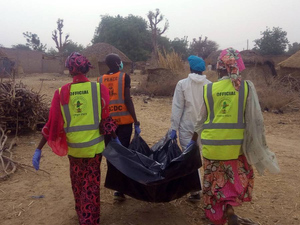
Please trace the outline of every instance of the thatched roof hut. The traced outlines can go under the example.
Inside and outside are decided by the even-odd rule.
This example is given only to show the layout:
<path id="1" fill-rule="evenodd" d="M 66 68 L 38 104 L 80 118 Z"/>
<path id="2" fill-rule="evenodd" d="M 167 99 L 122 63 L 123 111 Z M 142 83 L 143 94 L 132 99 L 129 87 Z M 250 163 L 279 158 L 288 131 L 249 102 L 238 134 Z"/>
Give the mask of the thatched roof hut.
<path id="1" fill-rule="evenodd" d="M 240 52 L 246 68 L 252 68 L 265 67 L 263 68 L 259 68 L 260 70 L 263 69 L 265 72 L 265 74 L 271 73 L 271 75 L 276 76 L 277 74 L 275 69 L 274 62 L 269 60 L 266 58 L 262 56 L 257 52 L 252 50 L 244 50 Z M 215 69 L 217 63 L 217 59 L 221 52 L 221 50 L 219 50 L 211 53 L 205 60 L 207 65 L 210 64 L 214 67 L 212 68 Z M 246 71 L 242 73 L 247 73 L 247 71 Z M 250 70 L 253 71 L 253 69 Z"/>
<path id="2" fill-rule="evenodd" d="M 251 50 L 244 50 L 239 53 L 241 54 L 244 64 L 247 65 L 255 65 L 259 64 L 262 65 L 266 62 L 265 61 L 264 57 L 259 54 L 258 52 Z"/>
<path id="3" fill-rule="evenodd" d="M 219 51 L 215 51 L 209 54 L 209 56 L 205 59 L 206 65 L 207 65 L 211 64 L 215 70 L 215 67 L 217 63 L 217 59 L 220 54 L 222 50 L 217 50 Z"/>
<path id="4" fill-rule="evenodd" d="M 284 75 L 288 75 L 288 74 L 296 78 L 300 79 L 300 51 L 297 52 L 285 60 L 278 64 L 280 68 L 280 74 L 284 76 Z"/>
<path id="5" fill-rule="evenodd" d="M 294 54 L 287 59 L 283 61 L 278 65 L 282 68 L 299 69 L 300 71 L 300 50 Z"/>
<path id="6" fill-rule="evenodd" d="M 251 64 L 249 65 L 258 64 L 263 64 L 264 62 L 264 57 L 263 57 L 258 53 L 256 51 L 250 50 L 245 50 L 240 52 L 243 60 L 245 64 Z M 216 65 L 217 63 L 217 59 L 220 54 L 222 50 L 218 50 L 213 52 L 205 59 L 206 63 L 207 64 L 211 63 L 209 64 Z"/>
<path id="7" fill-rule="evenodd" d="M 88 74 L 89 76 L 96 77 L 106 73 L 109 69 L 106 65 L 105 62 L 105 58 L 108 54 L 113 53 L 118 54 L 120 57 L 122 61 L 124 66 L 123 71 L 127 73 L 130 73 L 132 69 L 132 61 L 122 52 L 113 46 L 109 44 L 105 43 L 97 43 L 87 48 L 83 51 L 82 52 L 83 55 L 87 57 L 95 69 L 90 70 Z"/>

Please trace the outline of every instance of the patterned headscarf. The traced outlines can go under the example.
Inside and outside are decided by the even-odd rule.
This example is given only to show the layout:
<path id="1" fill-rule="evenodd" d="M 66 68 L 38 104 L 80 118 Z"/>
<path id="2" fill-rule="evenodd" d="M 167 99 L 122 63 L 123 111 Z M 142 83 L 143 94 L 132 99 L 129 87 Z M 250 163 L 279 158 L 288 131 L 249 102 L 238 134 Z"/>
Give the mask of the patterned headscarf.
<path id="1" fill-rule="evenodd" d="M 228 75 L 231 80 L 234 87 L 237 91 L 239 90 L 241 82 L 241 77 L 240 72 L 242 72 L 245 68 L 245 66 L 240 54 L 238 50 L 235 49 L 230 47 L 222 51 L 219 56 L 217 62 L 217 69 L 223 70 L 227 70 Z"/>
<path id="2" fill-rule="evenodd" d="M 86 74 L 92 66 L 91 64 L 86 57 L 77 52 L 74 52 L 70 54 L 66 60 L 65 65 L 65 67 L 69 69 L 70 74 L 73 75 Z"/>

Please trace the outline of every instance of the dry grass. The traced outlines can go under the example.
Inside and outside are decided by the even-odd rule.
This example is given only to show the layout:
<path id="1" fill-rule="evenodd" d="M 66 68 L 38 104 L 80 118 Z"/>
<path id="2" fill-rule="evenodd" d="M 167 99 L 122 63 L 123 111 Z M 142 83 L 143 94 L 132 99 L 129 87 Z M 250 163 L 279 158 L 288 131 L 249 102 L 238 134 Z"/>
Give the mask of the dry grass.
<path id="1" fill-rule="evenodd" d="M 254 84 L 256 88 L 258 94 L 259 100 L 262 110 L 277 112 L 281 112 L 298 111 L 300 108 L 300 96 L 299 94 L 300 82 L 288 76 L 273 77 L 272 75 L 265 73 L 265 70 L 257 70 L 257 68 L 249 69 L 245 70 L 245 71 L 242 75 L 243 79 L 247 80 L 251 80 Z M 181 79 L 186 78 L 189 72 L 189 68 L 187 63 L 183 67 L 184 71 L 180 73 L 178 72 L 166 72 L 157 76 L 153 80 L 143 79 L 138 87 L 134 90 L 133 94 L 145 94 L 151 96 L 172 96 L 174 92 L 177 82 Z M 215 82 L 218 80 L 216 71 L 205 71 L 204 73 L 210 81 Z"/>
<path id="2" fill-rule="evenodd" d="M 300 107 L 300 96 L 299 92 L 295 91 L 293 88 L 294 84 L 287 82 L 288 78 L 286 77 L 278 77 L 276 78 L 272 78 L 268 79 L 268 83 L 257 84 L 256 86 L 259 99 L 261 107 L 264 110 L 276 112 L 299 111 Z"/>
<path id="3" fill-rule="evenodd" d="M 176 85 L 179 80 L 187 77 L 188 71 L 189 69 L 186 64 L 182 61 L 181 56 L 175 52 L 167 53 L 164 49 L 163 52 L 159 52 L 159 56 L 158 65 L 159 68 L 151 70 L 151 74 L 148 73 L 148 78 L 141 81 L 140 86 L 133 91 L 133 94 L 144 94 L 152 96 L 172 96 L 174 92 Z"/>
<path id="4" fill-rule="evenodd" d="M 159 58 L 158 59 L 158 66 L 162 68 L 170 69 L 172 72 L 177 73 L 183 72 L 185 67 L 184 68 L 185 63 L 182 61 L 182 57 L 177 53 L 173 50 L 172 52 L 168 53 L 164 50 L 161 52 L 160 50 L 158 53 Z"/>
<path id="5" fill-rule="evenodd" d="M 297 90 L 297 86 L 299 87 L 299 83 L 296 85 L 295 80 L 293 80 L 287 76 L 280 76 L 274 77 L 270 74 L 267 73 L 264 69 L 260 70 L 256 68 L 251 68 L 244 71 L 242 75 L 244 80 L 251 80 L 254 84 L 256 88 L 262 110 L 278 112 L 296 111 L 300 109 L 300 99 L 299 92 L 295 90 Z"/>

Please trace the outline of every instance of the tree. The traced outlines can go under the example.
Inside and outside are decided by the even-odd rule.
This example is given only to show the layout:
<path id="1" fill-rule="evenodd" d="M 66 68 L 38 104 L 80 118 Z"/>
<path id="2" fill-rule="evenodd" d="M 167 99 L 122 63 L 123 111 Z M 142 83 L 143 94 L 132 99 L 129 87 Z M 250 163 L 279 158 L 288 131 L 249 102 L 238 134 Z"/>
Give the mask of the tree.
<path id="1" fill-rule="evenodd" d="M 18 44 L 16 45 L 12 45 L 13 50 L 14 49 L 26 50 L 30 50 L 32 49 L 28 46 L 23 44 Z"/>
<path id="2" fill-rule="evenodd" d="M 47 54 L 50 55 L 54 56 L 58 55 L 58 54 L 57 50 L 52 47 L 49 49 L 48 48 Z"/>
<path id="3" fill-rule="evenodd" d="M 81 52 L 84 48 L 84 46 L 80 44 L 76 43 L 78 42 L 73 42 L 71 39 L 68 44 L 68 46 L 67 44 L 64 51 L 64 55 L 67 56 L 71 54 L 73 52 Z"/>
<path id="4" fill-rule="evenodd" d="M 68 37 L 69 39 L 69 34 L 66 35 L 63 42 L 62 39 L 63 39 L 62 37 L 63 31 L 62 33 L 63 23 L 63 19 L 58 19 L 57 22 L 57 29 L 52 32 L 52 38 L 54 41 L 56 45 L 57 51 L 58 49 L 58 53 L 60 60 L 60 64 L 61 68 L 60 69 L 60 73 L 63 74 L 64 72 L 64 52 L 66 48 L 66 47 L 69 43 Z"/>
<path id="5" fill-rule="evenodd" d="M 300 43 L 296 42 L 292 43 L 294 44 L 288 44 L 288 49 L 287 54 L 291 55 L 296 53 L 296 52 L 300 50 Z"/>
<path id="6" fill-rule="evenodd" d="M 41 43 L 39 38 L 37 34 L 26 31 L 27 32 L 23 32 L 23 36 L 25 37 L 27 42 L 26 45 L 27 46 L 31 49 L 34 50 L 45 52 L 46 50 L 46 43 L 45 45 Z"/>
<path id="7" fill-rule="evenodd" d="M 172 42 L 171 40 L 171 47 L 176 53 L 180 54 L 183 59 L 186 59 L 188 56 L 188 45 L 187 36 L 184 36 L 186 37 L 179 39 L 181 38 L 176 37 Z"/>
<path id="8" fill-rule="evenodd" d="M 151 30 L 152 49 L 153 49 L 154 56 L 157 62 L 158 56 L 158 37 L 160 37 L 169 27 L 169 23 L 167 19 L 162 29 L 158 27 L 159 23 L 164 19 L 164 16 L 161 14 L 159 9 L 155 9 L 157 10 L 155 12 L 149 11 L 147 15 L 150 24 L 149 26 Z"/>
<path id="9" fill-rule="evenodd" d="M 127 55 L 131 60 L 136 61 L 142 61 L 147 60 L 151 52 L 151 42 L 149 32 L 147 29 L 147 22 L 141 17 L 130 15 L 123 17 L 119 15 L 115 17 L 104 15 L 106 16 L 101 16 L 101 20 L 98 27 L 96 28 L 94 36 L 92 42 L 93 44 L 101 42 L 107 43 L 112 45 Z"/>
<path id="10" fill-rule="evenodd" d="M 167 52 L 171 52 L 172 50 L 171 42 L 170 39 L 164 36 L 158 36 L 157 43 L 158 50 L 163 50 L 163 49 Z"/>
<path id="11" fill-rule="evenodd" d="M 286 47 L 289 42 L 286 36 L 287 32 L 282 30 L 282 28 L 277 27 L 273 27 L 272 31 L 271 29 L 267 27 L 266 31 L 261 32 L 262 37 L 259 39 L 254 40 L 255 44 L 254 50 L 258 50 L 262 55 L 277 55 L 284 54 Z"/>
<path id="12" fill-rule="evenodd" d="M 214 41 L 208 40 L 208 39 L 206 36 L 203 41 L 202 37 L 201 35 L 198 39 L 198 41 L 195 37 L 190 45 L 189 50 L 190 54 L 196 55 L 203 58 L 203 59 L 207 58 L 210 53 L 217 50 L 219 47 L 219 45 Z"/>

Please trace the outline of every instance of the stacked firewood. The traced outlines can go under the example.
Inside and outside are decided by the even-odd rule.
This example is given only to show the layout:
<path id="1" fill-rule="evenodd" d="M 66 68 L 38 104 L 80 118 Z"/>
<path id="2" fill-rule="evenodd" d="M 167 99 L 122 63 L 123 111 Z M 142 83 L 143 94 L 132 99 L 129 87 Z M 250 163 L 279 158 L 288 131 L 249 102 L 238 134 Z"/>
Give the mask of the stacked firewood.
<path id="1" fill-rule="evenodd" d="M 16 83 L 11 81 L 0 83 L 0 125 L 1 125 L 12 132 L 16 132 L 17 133 L 21 131 L 31 130 L 35 130 L 38 128 L 43 126 L 47 120 L 49 109 L 43 98 L 43 96 L 31 90 L 28 90 L 22 82 Z"/>

